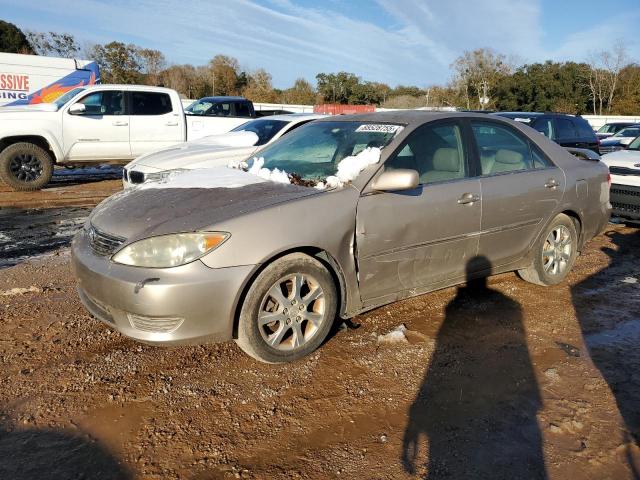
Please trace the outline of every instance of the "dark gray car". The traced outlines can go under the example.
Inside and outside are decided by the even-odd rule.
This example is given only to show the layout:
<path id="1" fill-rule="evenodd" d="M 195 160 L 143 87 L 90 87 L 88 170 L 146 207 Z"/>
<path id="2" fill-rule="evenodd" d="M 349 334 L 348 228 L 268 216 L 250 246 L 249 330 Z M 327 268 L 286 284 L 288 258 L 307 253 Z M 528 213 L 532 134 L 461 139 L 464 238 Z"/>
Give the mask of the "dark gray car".
<path id="1" fill-rule="evenodd" d="M 73 261 L 82 301 L 93 315 L 124 334 L 142 341 L 162 344 L 234 339 L 245 352 L 264 362 L 282 362 L 296 359 L 316 349 L 327 335 L 336 316 L 345 318 L 394 301 L 463 282 L 470 278 L 517 270 L 526 281 L 551 286 L 564 280 L 583 244 L 604 229 L 610 215 L 608 169 L 602 162 L 576 158 L 528 126 L 499 117 L 467 113 L 434 113 L 406 111 L 332 117 L 307 124 L 261 151 L 260 165 L 249 172 L 238 170 L 191 172 L 153 188 L 139 188 L 117 194 L 100 204 L 73 243 Z"/>

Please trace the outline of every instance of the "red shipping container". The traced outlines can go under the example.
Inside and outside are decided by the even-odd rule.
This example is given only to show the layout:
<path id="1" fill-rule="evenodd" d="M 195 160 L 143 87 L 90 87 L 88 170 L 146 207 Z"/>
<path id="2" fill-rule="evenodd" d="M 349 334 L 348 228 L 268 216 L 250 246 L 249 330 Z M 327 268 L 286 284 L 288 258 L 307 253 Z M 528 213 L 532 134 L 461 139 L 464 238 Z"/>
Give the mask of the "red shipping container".
<path id="1" fill-rule="evenodd" d="M 322 104 L 320 105 L 314 105 L 314 113 L 321 114 L 335 115 L 346 114 L 368 113 L 376 111 L 375 105 L 358 105 L 336 104 Z"/>

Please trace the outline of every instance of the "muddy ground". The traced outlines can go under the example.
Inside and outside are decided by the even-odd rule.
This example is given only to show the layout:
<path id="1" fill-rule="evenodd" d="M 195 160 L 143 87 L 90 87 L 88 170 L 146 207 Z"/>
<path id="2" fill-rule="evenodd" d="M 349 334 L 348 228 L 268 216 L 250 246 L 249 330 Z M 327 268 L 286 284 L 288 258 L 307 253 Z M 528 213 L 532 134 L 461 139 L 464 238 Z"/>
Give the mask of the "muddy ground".
<path id="1" fill-rule="evenodd" d="M 640 348 L 640 229 L 614 225 L 585 248 L 567 282 L 552 288 L 536 287 L 508 274 L 490 278 L 487 284 L 447 289 L 374 310 L 337 329 L 321 350 L 300 362 L 278 366 L 259 364 L 242 354 L 233 343 L 193 347 L 159 348 L 134 343 L 87 315 L 77 298 L 65 240 L 27 260 L 28 251 L 4 253 L 12 258 L 0 271 L 0 478 L 22 479 L 43 478 L 180 478 L 193 479 L 248 478 L 265 479 L 318 478 L 381 479 L 385 478 L 640 479 Z M 70 231 L 82 222 L 83 209 L 33 211 L 23 218 L 67 218 Z M 404 323 L 409 330 L 407 343 L 379 344 L 377 338 Z M 28 225 L 14 229 L 8 249 Z M 12 223 L 0 216 L 2 232 Z"/>

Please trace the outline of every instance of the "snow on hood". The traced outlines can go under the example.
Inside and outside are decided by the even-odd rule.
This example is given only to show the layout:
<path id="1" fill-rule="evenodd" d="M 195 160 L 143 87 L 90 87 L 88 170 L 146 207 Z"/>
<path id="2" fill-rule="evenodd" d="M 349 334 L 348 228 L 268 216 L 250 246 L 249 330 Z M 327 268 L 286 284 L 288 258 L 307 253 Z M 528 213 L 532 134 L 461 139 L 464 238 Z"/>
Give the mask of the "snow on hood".
<path id="1" fill-rule="evenodd" d="M 6 106 L 0 107 L 0 113 L 19 112 L 37 112 L 41 111 L 46 112 L 55 112 L 58 110 L 58 106 L 54 103 L 39 103 L 41 104 L 24 105 Z"/>
<path id="2" fill-rule="evenodd" d="M 243 147 L 254 146 L 259 141 L 259 137 L 255 132 L 249 131 L 238 131 L 236 132 L 229 132 L 222 134 L 210 135 L 186 143 L 188 144 L 209 145 L 220 145 L 232 147 Z"/>
<path id="3" fill-rule="evenodd" d="M 135 188 L 136 190 L 178 188 L 184 189 L 187 188 L 203 188 L 207 189 L 218 188 L 239 188 L 248 185 L 266 182 L 266 180 L 250 173 L 239 170 L 230 169 L 223 166 L 217 167 L 184 170 L 177 169 L 167 171 L 165 176 L 156 181 L 148 181 Z"/>

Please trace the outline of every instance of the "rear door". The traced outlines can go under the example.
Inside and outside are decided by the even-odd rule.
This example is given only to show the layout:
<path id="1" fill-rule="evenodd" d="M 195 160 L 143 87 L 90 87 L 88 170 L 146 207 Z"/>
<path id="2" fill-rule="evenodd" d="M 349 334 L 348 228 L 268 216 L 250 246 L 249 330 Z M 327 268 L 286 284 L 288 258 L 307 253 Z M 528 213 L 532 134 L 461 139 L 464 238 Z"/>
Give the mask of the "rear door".
<path id="1" fill-rule="evenodd" d="M 62 116 L 65 160 L 72 161 L 128 160 L 132 158 L 129 142 L 129 116 L 126 111 L 125 93 L 120 90 L 101 90 L 88 93 L 76 102 L 85 105 L 85 113 L 78 115 L 71 115 L 68 106 Z"/>
<path id="2" fill-rule="evenodd" d="M 131 149 L 132 155 L 136 157 L 148 152 L 164 148 L 175 144 L 184 141 L 184 131 L 180 111 L 176 111 L 172 104 L 171 97 L 168 93 L 162 92 L 138 91 L 129 91 Z"/>
<path id="3" fill-rule="evenodd" d="M 394 155 L 385 162 L 384 170 L 411 169 L 418 171 L 421 185 L 412 191 L 376 192 L 360 197 L 357 210 L 356 231 L 357 256 L 361 297 L 366 306 L 394 299 L 398 292 L 416 290 L 447 283 L 456 278 L 464 279 L 466 264 L 477 253 L 481 211 L 480 182 L 470 175 L 467 145 L 461 124 L 456 121 L 428 123 L 413 131 Z"/>
<path id="4" fill-rule="evenodd" d="M 477 148 L 476 155 L 481 165 L 480 179 L 482 195 L 482 215 L 479 254 L 485 256 L 494 267 L 505 265 L 522 258 L 528 251 L 538 233 L 554 213 L 562 197 L 565 187 L 565 179 L 563 171 L 555 166 L 528 137 L 509 125 L 485 120 L 473 120 L 470 125 Z"/>

